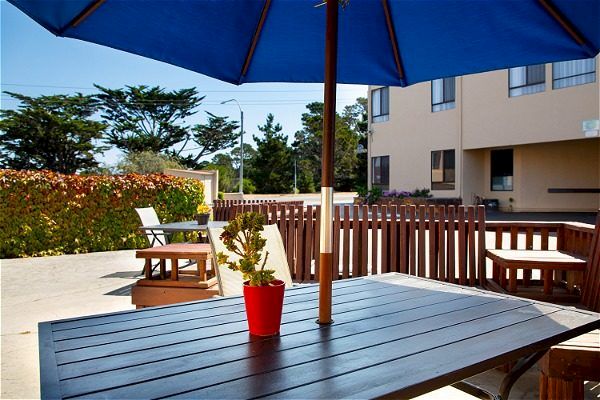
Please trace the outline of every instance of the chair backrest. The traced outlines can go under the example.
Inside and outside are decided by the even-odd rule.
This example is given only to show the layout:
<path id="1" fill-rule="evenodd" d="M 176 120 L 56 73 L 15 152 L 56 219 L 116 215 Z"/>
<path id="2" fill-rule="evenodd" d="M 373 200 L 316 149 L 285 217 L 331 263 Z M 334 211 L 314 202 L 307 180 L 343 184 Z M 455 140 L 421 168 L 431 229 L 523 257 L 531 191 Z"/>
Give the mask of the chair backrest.
<path id="1" fill-rule="evenodd" d="M 140 219 L 142 226 L 158 225 L 161 223 L 156 212 L 153 207 L 148 207 L 144 208 L 134 208 Z M 162 230 L 154 230 L 153 233 L 149 231 L 146 231 L 146 235 L 151 246 L 154 247 L 160 246 L 168 243 L 166 236 Z"/>
<path id="2" fill-rule="evenodd" d="M 592 311 L 600 312 L 600 212 L 597 213 L 596 223 L 586 267 L 582 291 L 582 304 Z"/>
<path id="3" fill-rule="evenodd" d="M 219 289 L 219 294 L 223 296 L 240 295 L 243 293 L 243 281 L 242 274 L 236 271 L 232 271 L 225 265 L 219 265 L 216 260 L 216 253 L 223 252 L 229 256 L 231 260 L 236 260 L 240 257 L 226 249 L 220 238 L 223 228 L 213 227 L 209 226 L 207 230 L 213 256 L 213 262 L 215 267 Z M 265 225 L 261 234 L 266 240 L 265 250 L 269 252 L 265 268 L 275 270 L 275 278 L 285 282 L 286 287 L 292 287 L 292 279 L 282 239 L 277 225 Z"/>

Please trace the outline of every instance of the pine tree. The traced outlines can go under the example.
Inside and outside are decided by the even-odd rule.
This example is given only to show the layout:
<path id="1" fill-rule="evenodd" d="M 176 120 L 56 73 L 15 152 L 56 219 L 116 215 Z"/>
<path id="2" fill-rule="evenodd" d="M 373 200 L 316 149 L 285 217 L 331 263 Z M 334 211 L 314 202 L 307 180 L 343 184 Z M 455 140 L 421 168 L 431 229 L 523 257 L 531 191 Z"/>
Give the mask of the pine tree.
<path id="1" fill-rule="evenodd" d="M 254 136 L 254 140 L 257 144 L 256 153 L 247 174 L 255 184 L 257 193 L 291 193 L 293 185 L 293 166 L 292 149 L 287 143 L 287 136 L 281 132 L 282 128 L 280 124 L 274 124 L 274 115 L 268 114 L 265 125 L 257 127 L 265 136 L 261 138 Z"/>

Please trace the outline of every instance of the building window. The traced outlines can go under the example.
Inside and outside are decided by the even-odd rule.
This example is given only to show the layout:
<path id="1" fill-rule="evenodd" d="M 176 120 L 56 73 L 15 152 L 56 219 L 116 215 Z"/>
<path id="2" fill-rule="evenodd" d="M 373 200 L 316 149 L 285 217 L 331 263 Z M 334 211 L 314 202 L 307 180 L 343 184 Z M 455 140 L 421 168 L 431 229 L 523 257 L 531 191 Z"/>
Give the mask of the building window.
<path id="1" fill-rule="evenodd" d="M 595 58 L 588 59 L 558 62 L 553 63 L 553 89 L 557 89 L 595 82 L 596 78 L 596 65 Z"/>
<path id="2" fill-rule="evenodd" d="M 491 191 L 513 191 L 513 149 L 503 149 L 501 150 L 491 150 Z"/>
<path id="3" fill-rule="evenodd" d="M 455 190 L 455 150 L 440 150 L 431 152 L 431 190 Z"/>
<path id="4" fill-rule="evenodd" d="M 382 156 L 378 157 L 371 157 L 372 167 L 372 186 L 378 187 L 384 190 L 389 190 L 389 156 Z"/>
<path id="5" fill-rule="evenodd" d="M 543 64 L 529 66 L 512 68 L 509 69 L 509 97 L 513 97 L 536 93 L 545 91 L 545 65 Z"/>
<path id="6" fill-rule="evenodd" d="M 455 108 L 455 77 L 450 78 L 446 78 L 434 80 L 431 83 L 431 94 L 432 112 L 436 112 Z"/>
<path id="7" fill-rule="evenodd" d="M 389 87 L 383 87 L 378 89 L 372 90 L 371 95 L 371 106 L 372 122 L 381 122 L 388 121 L 389 117 Z"/>

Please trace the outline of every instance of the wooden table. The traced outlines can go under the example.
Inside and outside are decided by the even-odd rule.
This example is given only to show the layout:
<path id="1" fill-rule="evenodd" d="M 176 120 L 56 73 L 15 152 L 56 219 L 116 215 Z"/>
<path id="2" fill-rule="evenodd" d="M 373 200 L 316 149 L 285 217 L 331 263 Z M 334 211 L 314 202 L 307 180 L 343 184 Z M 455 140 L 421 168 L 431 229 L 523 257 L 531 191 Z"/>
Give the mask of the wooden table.
<path id="1" fill-rule="evenodd" d="M 562 271 L 575 271 L 584 272 L 587 261 L 585 258 L 576 256 L 571 254 L 556 250 L 520 250 L 498 249 L 489 249 L 486 253 L 486 257 L 497 263 L 501 271 L 499 284 L 504 288 L 506 276 L 505 269 L 509 270 L 508 292 L 517 292 L 517 269 L 527 270 L 538 269 L 543 270 L 544 294 L 549 295 L 553 294 L 553 271 L 557 270 Z"/>
<path id="2" fill-rule="evenodd" d="M 161 305 L 209 298 L 218 294 L 217 281 L 214 271 L 207 271 L 207 262 L 212 256 L 210 244 L 196 243 L 177 243 L 143 249 L 136 251 L 136 257 L 145 259 L 144 273 L 146 278 L 138 280 L 132 290 L 132 303 L 139 307 Z M 179 270 L 179 260 L 193 260 L 196 264 L 196 271 Z M 159 259 L 160 271 L 158 276 L 152 274 L 152 259 Z M 166 266 L 166 260 L 171 260 L 171 272 L 167 275 Z"/>
<path id="3" fill-rule="evenodd" d="M 333 325 L 316 325 L 318 285 L 307 285 L 286 289 L 281 335 L 267 339 L 248 335 L 242 297 L 228 297 L 190 303 L 41 323 L 39 329 L 42 397 L 153 398 L 169 397 L 192 398 L 372 398 L 380 396 L 408 397 L 428 392 L 521 357 L 516 373 L 502 388 L 503 394 L 521 370 L 534 364 L 550 346 L 600 327 L 600 314 L 399 274 L 386 274 L 372 277 L 335 281 L 333 285 Z"/>
<path id="4" fill-rule="evenodd" d="M 158 259 L 160 263 L 160 278 L 164 279 L 166 275 L 166 259 L 171 260 L 171 280 L 176 281 L 179 279 L 179 268 L 178 260 L 182 259 L 187 260 L 193 260 L 197 262 L 197 269 L 198 275 L 201 281 L 207 281 L 207 272 L 206 265 L 211 256 L 211 247 L 209 244 L 197 243 L 174 243 L 166 245 L 154 247 L 138 250 L 136 250 L 136 258 L 145 258 L 145 263 L 144 270 L 145 278 L 150 280 L 153 279 L 152 272 L 152 259 Z"/>
<path id="5" fill-rule="evenodd" d="M 154 235 L 154 231 L 161 231 L 167 233 L 176 233 L 180 232 L 185 235 L 189 232 L 197 232 L 199 236 L 197 241 L 202 242 L 202 232 L 206 232 L 207 228 L 207 225 L 200 225 L 195 221 L 188 221 L 167 223 L 155 225 L 148 225 L 142 226 L 138 229 L 145 232 L 149 232 Z M 155 239 L 162 243 L 159 238 L 155 235 Z"/>

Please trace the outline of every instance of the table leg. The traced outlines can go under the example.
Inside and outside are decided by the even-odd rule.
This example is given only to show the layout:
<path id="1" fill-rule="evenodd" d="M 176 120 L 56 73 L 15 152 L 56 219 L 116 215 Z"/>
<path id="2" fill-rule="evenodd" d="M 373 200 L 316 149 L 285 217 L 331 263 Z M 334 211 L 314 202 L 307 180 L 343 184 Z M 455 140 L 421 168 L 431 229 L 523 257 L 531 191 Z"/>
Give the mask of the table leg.
<path id="1" fill-rule="evenodd" d="M 178 281 L 178 269 L 179 271 L 178 263 L 178 259 L 176 258 L 172 258 L 171 261 L 171 280 L 176 281 Z"/>
<path id="2" fill-rule="evenodd" d="M 510 391 L 515 382 L 530 368 L 542 358 L 548 349 L 544 349 L 525 357 L 521 358 L 517 363 L 508 373 L 503 380 L 500 386 L 499 391 L 499 398 L 504 400 L 508 399 Z"/>
<path id="3" fill-rule="evenodd" d="M 207 281 L 206 266 L 206 260 L 202 260 L 198 259 L 197 262 L 197 268 L 200 282 L 201 281 Z"/>
<path id="4" fill-rule="evenodd" d="M 161 259 L 159 260 L 160 266 L 160 277 L 161 279 L 165 279 L 166 275 L 166 259 Z"/>
<path id="5" fill-rule="evenodd" d="M 145 261 L 145 265 L 144 269 L 145 273 L 145 278 L 147 279 L 151 279 L 152 277 L 152 262 L 151 258 L 146 258 Z"/>
<path id="6" fill-rule="evenodd" d="M 543 272 L 543 290 L 544 294 L 551 295 L 553 292 L 553 283 L 554 285 L 553 276 L 553 270 L 549 269 L 545 269 Z"/>
<path id="7" fill-rule="evenodd" d="M 508 291 L 513 293 L 517 291 L 517 269 L 515 268 L 510 268 L 509 271 L 509 284 Z"/>

